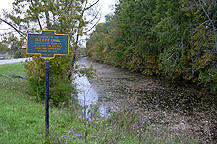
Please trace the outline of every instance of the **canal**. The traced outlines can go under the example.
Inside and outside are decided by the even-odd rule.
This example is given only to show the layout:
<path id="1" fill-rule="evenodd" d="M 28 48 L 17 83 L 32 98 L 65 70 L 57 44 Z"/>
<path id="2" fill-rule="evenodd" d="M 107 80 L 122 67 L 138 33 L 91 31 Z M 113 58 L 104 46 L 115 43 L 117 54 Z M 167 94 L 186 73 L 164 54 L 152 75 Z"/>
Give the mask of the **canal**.
<path id="1" fill-rule="evenodd" d="M 138 73 L 133 73 L 127 70 L 107 64 L 91 61 L 87 58 L 82 58 L 76 63 L 88 67 L 92 64 L 96 71 L 98 78 L 90 79 L 84 76 L 76 78 L 74 82 L 78 85 L 79 92 L 78 96 L 81 105 L 85 105 L 89 106 L 92 104 L 97 104 L 103 116 L 109 115 L 113 112 L 123 110 L 133 110 L 141 114 L 148 122 L 148 124 L 153 124 L 157 127 L 162 128 L 164 127 L 176 132 L 186 132 L 204 141 L 210 142 L 217 139 L 217 112 L 216 114 L 217 104 L 216 96 L 200 86 L 179 81 L 173 82 L 162 77 L 150 76 L 145 76 Z"/>

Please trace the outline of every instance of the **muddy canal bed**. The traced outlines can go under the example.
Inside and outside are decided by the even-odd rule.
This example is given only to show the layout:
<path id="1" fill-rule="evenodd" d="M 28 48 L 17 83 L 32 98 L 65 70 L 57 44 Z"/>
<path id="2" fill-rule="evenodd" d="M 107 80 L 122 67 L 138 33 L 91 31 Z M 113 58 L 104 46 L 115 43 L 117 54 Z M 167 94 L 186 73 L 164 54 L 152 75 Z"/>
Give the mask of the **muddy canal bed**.
<path id="1" fill-rule="evenodd" d="M 172 82 L 160 77 L 146 76 L 116 67 L 106 64 L 91 61 L 86 58 L 83 58 L 78 61 L 78 64 L 82 64 L 88 67 L 92 64 L 97 71 L 98 79 L 88 79 L 84 77 L 77 78 L 75 81 L 78 85 L 80 90 L 79 97 L 81 104 L 86 103 L 87 105 L 94 104 L 98 104 L 100 107 L 101 113 L 105 116 L 110 114 L 115 111 L 118 111 L 122 109 L 133 109 L 141 114 L 141 117 L 146 118 L 149 125 L 154 124 L 158 129 L 166 128 L 176 133 L 182 133 L 189 134 L 205 142 L 212 142 L 217 140 L 217 103 L 216 96 L 206 91 L 204 88 L 183 82 Z"/>

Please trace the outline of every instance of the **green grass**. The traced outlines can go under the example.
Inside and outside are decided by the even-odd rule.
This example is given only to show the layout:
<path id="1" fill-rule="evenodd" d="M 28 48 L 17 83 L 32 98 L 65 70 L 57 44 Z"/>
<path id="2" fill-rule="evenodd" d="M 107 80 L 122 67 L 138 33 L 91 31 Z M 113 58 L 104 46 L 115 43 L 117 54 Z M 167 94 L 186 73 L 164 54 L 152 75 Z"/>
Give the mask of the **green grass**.
<path id="1" fill-rule="evenodd" d="M 1 90 L 0 100 L 0 143 L 41 143 L 44 139 L 43 129 L 44 127 L 44 112 L 43 105 L 34 102 L 30 100 L 30 96 L 25 93 L 28 87 L 28 83 L 26 80 L 15 78 L 8 78 L 0 76 L 0 92 Z M 0 66 L 0 73 L 8 75 L 16 75 L 25 76 L 24 68 L 21 63 L 15 63 L 17 64 L 3 65 Z"/>
<path id="2" fill-rule="evenodd" d="M 31 143 L 41 143 L 46 141 L 45 136 L 45 106 L 42 104 L 34 102 L 33 96 L 27 94 L 28 85 L 28 81 L 26 80 L 15 78 L 9 78 L 0 76 L 0 92 L 1 90 L 0 101 L 0 143 Z M 51 133 L 61 133 L 68 130 L 69 126 L 73 123 L 77 122 L 78 119 L 71 121 L 73 114 L 65 114 L 65 111 L 60 110 L 55 108 L 50 108 L 50 127 Z M 25 76 L 24 68 L 21 63 L 15 63 L 17 64 L 3 65 L 0 66 L 0 73 L 3 74 L 10 75 L 17 74 L 15 75 Z M 70 122 L 68 126 L 67 125 L 68 122 Z M 68 120 L 70 116 L 70 121 Z"/>
<path id="3" fill-rule="evenodd" d="M 21 79 L 17 79 L 0 77 L 0 89 L 1 93 L 0 98 L 0 106 L 1 104 L 0 111 L 0 143 L 30 143 L 34 142 L 38 143 L 42 142 L 43 138 L 43 120 L 44 122 L 43 113 L 44 113 L 43 106 L 28 99 L 28 96 L 23 93 L 27 87 L 27 81 Z M 4 73 L 7 74 L 9 73 Z"/>
<path id="4" fill-rule="evenodd" d="M 164 130 L 159 133 L 156 132 L 153 125 L 148 126 L 147 124 L 140 120 L 137 114 L 130 112 L 116 112 L 107 119 L 102 118 L 96 108 L 96 106 L 93 106 L 92 111 L 93 120 L 90 121 L 82 117 L 81 112 L 81 107 L 75 104 L 69 104 L 62 108 L 50 107 L 50 132 L 49 141 L 45 137 L 45 108 L 44 104 L 35 102 L 33 97 L 29 94 L 27 94 L 28 85 L 28 81 L 26 80 L 15 78 L 9 78 L 0 76 L 0 89 L 1 93 L 0 98 L 0 144 L 4 144 L 8 143 L 12 144 L 47 143 L 94 143 L 118 143 L 122 144 L 148 143 L 199 143 L 194 139 L 186 139 L 181 141 L 179 136 L 169 133 L 168 130 Z M 21 64 L 13 64 L 9 65 L 0 65 L 0 73 L 9 75 L 14 74 L 24 76 L 25 74 L 24 69 Z M 93 121 L 94 118 L 98 121 Z"/>
<path id="5" fill-rule="evenodd" d="M 1 65 L 0 66 L 0 74 L 13 75 L 25 76 L 24 67 L 23 68 L 22 63 L 14 63 L 16 64 Z"/>

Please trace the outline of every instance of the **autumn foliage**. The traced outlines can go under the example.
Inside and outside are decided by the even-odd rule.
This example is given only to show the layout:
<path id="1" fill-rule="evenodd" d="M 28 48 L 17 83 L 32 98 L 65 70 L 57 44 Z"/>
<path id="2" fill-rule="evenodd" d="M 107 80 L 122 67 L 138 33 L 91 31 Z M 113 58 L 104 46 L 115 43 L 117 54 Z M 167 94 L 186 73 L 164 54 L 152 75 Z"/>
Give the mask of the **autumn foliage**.
<path id="1" fill-rule="evenodd" d="M 14 30 L 12 33 L 15 31 L 20 36 L 14 34 L 10 35 L 7 33 L 3 34 L 6 40 L 1 42 L 1 49 L 5 49 L 2 44 L 7 45 L 13 45 L 12 47 L 18 46 L 25 47 L 27 33 L 41 33 L 42 30 L 54 30 L 56 34 L 68 34 L 70 39 L 69 48 L 69 55 L 65 56 L 55 56 L 55 58 L 50 60 L 50 99 L 53 104 L 57 106 L 63 102 L 67 102 L 69 97 L 70 97 L 71 93 L 76 94 L 75 86 L 71 83 L 71 79 L 75 71 L 77 55 L 79 51 L 81 44 L 81 38 L 79 38 L 88 32 L 85 32 L 91 29 L 85 29 L 86 26 L 93 27 L 98 19 L 98 15 L 97 8 L 94 8 L 98 1 L 98 0 L 90 2 L 87 0 L 77 0 L 73 1 L 65 0 L 58 1 L 50 0 L 14 0 L 13 5 L 13 9 L 11 12 L 5 11 L 1 17 L 0 15 L 0 21 L 8 25 Z M 43 100 L 45 96 L 45 60 L 38 55 L 33 57 L 31 61 L 26 61 L 25 65 L 26 76 L 29 81 L 31 94 L 38 100 Z M 85 13 L 89 13 L 94 19 L 87 19 Z M 86 74 L 88 74 L 87 70 L 80 71 Z"/>
<path id="2" fill-rule="evenodd" d="M 160 0 L 139 0 L 135 1 L 129 0 L 120 0 L 116 6 L 114 15 L 107 15 L 105 23 L 101 23 L 97 25 L 96 30 L 92 32 L 87 43 L 87 54 L 94 59 L 106 61 L 117 64 L 124 68 L 150 75 L 157 74 L 170 77 L 172 79 L 176 79 L 197 82 L 211 87 L 213 92 L 217 92 L 217 20 L 216 10 L 217 8 L 216 1 L 210 0 Z"/>

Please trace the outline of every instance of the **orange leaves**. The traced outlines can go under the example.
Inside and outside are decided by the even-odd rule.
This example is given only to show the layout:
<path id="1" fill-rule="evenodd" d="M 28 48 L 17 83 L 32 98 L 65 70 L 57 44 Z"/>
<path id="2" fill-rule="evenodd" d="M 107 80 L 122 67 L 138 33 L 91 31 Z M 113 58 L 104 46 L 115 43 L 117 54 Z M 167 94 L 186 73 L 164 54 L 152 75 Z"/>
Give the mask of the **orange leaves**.
<path id="1" fill-rule="evenodd" d="M 148 56 L 150 57 L 146 57 L 145 67 L 142 73 L 142 74 L 147 75 L 159 74 L 160 73 L 158 69 L 158 61 L 156 57 L 154 56 Z"/>
<path id="2" fill-rule="evenodd" d="M 92 56 L 93 48 L 94 47 L 89 46 L 89 48 L 86 53 L 88 54 L 86 55 L 91 57 Z"/>
<path id="3" fill-rule="evenodd" d="M 27 72 L 26 77 L 26 78 L 30 80 L 32 79 L 36 79 L 39 83 L 45 75 L 44 71 L 44 67 L 41 65 L 44 65 L 44 60 L 37 56 L 35 56 L 31 58 L 33 59 L 29 61 L 25 61 L 27 62 L 24 64 L 25 71 Z"/>
<path id="4" fill-rule="evenodd" d="M 212 53 L 211 55 L 206 55 L 202 56 L 199 60 L 198 58 L 198 62 L 197 60 L 194 65 L 193 65 L 195 69 L 195 70 L 199 70 L 202 69 L 211 64 L 210 62 L 212 62 L 214 57 Z"/>

